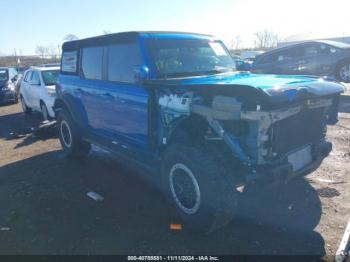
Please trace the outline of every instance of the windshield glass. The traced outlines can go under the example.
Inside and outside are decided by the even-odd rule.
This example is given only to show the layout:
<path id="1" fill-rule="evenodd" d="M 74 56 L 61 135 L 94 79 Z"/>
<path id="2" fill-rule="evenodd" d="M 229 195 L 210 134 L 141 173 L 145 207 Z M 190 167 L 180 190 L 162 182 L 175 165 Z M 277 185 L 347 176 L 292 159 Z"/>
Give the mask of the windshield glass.
<path id="1" fill-rule="evenodd" d="M 42 71 L 42 74 L 45 85 L 54 85 L 56 84 L 59 73 L 59 70 L 52 70 L 48 71 Z"/>
<path id="2" fill-rule="evenodd" d="M 198 40 L 200 39 L 193 40 L 163 39 L 151 39 L 153 40 L 148 40 L 147 45 L 157 72 L 158 78 L 178 77 L 195 76 L 215 74 L 232 71 L 236 70 L 235 63 L 233 59 L 221 41 Z"/>
<path id="3" fill-rule="evenodd" d="M 5 69 L 0 69 L 0 81 L 7 81 L 8 79 L 8 71 Z"/>

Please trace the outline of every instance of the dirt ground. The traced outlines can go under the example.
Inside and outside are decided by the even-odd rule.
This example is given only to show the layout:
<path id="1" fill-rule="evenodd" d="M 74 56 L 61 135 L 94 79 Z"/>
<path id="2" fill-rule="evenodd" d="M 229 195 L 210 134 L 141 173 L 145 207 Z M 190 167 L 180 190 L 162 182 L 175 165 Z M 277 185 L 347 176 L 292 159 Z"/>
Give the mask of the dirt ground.
<path id="1" fill-rule="evenodd" d="M 72 161 L 63 158 L 59 143 L 55 136 L 55 129 L 43 134 L 32 135 L 30 128 L 38 125 L 40 118 L 36 113 L 26 117 L 22 112 L 19 105 L 5 105 L 0 107 L 0 254 L 195 254 L 314 254 L 322 256 L 335 254 L 350 215 L 350 99 L 343 99 L 339 124 L 328 128 L 328 139 L 333 142 L 334 148 L 330 156 L 325 160 L 320 168 L 305 179 L 297 179 L 285 185 L 267 189 L 258 195 L 242 198 L 240 215 L 233 223 L 209 236 L 194 235 L 185 229 L 177 232 L 169 230 L 169 224 L 178 222 L 161 195 L 140 176 L 148 174 L 136 174 L 107 153 L 95 148 L 86 160 Z M 88 191 L 96 191 L 104 197 L 104 201 L 96 202 L 86 196 Z"/>

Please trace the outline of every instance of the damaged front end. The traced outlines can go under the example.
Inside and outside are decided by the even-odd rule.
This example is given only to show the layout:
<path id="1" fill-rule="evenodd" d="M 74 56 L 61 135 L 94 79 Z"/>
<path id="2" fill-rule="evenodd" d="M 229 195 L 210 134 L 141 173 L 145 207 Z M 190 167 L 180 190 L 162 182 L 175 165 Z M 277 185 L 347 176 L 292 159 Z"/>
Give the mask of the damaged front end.
<path id="1" fill-rule="evenodd" d="M 211 87 L 205 88 L 191 87 L 179 89 L 175 88 L 163 89 L 158 94 L 158 102 L 160 106 L 162 143 L 164 147 L 172 135 L 183 120 L 194 115 L 200 117 L 206 121 L 211 136 L 204 139 L 201 143 L 223 142 L 232 154 L 228 155 L 222 155 L 222 157 L 235 159 L 239 164 L 239 168 L 235 168 L 232 173 L 241 172 L 240 176 L 245 179 L 237 184 L 247 183 L 258 180 L 271 181 L 288 179 L 294 176 L 308 174 L 317 168 L 332 149 L 332 144 L 326 140 L 326 125 L 337 123 L 337 111 L 340 89 L 333 92 L 318 94 L 314 92 L 308 93 L 304 90 L 290 99 L 290 87 L 286 99 L 271 100 L 271 93 L 255 89 L 256 93 L 250 92 L 248 96 L 242 95 L 237 86 L 231 85 L 224 88 Z M 253 88 L 243 87 L 251 92 Z"/>

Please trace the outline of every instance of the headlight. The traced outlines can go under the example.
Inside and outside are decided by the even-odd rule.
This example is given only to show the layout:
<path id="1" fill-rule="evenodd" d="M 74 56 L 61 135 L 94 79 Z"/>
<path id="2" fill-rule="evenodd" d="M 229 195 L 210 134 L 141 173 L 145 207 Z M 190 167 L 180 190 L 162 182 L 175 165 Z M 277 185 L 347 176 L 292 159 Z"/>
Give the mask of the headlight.
<path id="1" fill-rule="evenodd" d="M 12 82 L 8 81 L 10 82 L 7 82 L 4 88 L 4 90 L 14 91 L 15 90 L 15 86 Z"/>
<path id="2" fill-rule="evenodd" d="M 48 90 L 48 95 L 52 97 L 55 97 L 56 95 L 56 90 L 52 89 L 48 89 L 47 92 Z"/>

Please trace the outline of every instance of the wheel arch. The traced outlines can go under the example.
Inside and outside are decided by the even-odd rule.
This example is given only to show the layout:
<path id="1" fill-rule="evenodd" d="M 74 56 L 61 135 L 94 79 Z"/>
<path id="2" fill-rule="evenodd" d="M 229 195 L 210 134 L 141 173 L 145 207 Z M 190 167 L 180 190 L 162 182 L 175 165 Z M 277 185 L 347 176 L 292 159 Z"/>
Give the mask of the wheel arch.
<path id="1" fill-rule="evenodd" d="M 58 114 L 61 110 L 65 110 L 69 113 L 73 120 L 78 126 L 83 128 L 87 126 L 88 122 L 88 120 L 86 112 L 81 102 L 73 97 L 73 96 L 66 94 L 68 95 L 63 95 L 57 98 L 56 98 L 53 109 L 54 108 L 56 118 Z"/>
<path id="2" fill-rule="evenodd" d="M 194 115 L 189 116 L 178 121 L 174 127 L 172 128 L 167 137 L 168 145 L 178 142 L 188 143 L 192 145 L 195 145 L 204 141 L 204 136 L 208 131 L 209 125 L 206 119 L 200 116 Z"/>

